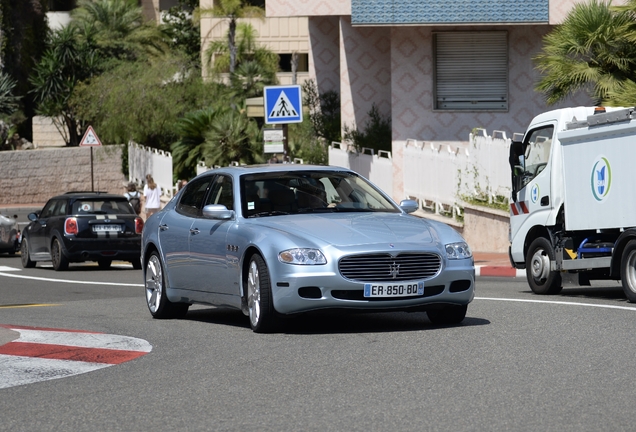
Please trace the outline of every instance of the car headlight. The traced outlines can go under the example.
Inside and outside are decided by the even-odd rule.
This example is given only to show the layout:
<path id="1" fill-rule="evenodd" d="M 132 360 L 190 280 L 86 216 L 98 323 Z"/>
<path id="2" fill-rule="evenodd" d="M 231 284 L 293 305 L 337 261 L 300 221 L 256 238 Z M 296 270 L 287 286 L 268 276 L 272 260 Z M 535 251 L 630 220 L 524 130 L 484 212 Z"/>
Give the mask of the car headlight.
<path id="1" fill-rule="evenodd" d="M 449 259 L 466 259 L 472 257 L 472 253 L 469 246 L 464 242 L 456 242 L 458 243 L 453 243 L 445 245 L 446 254 Z"/>
<path id="2" fill-rule="evenodd" d="M 278 256 L 279 260 L 284 263 L 304 265 L 319 265 L 326 264 L 326 259 L 320 250 L 307 248 L 295 248 L 280 252 Z"/>

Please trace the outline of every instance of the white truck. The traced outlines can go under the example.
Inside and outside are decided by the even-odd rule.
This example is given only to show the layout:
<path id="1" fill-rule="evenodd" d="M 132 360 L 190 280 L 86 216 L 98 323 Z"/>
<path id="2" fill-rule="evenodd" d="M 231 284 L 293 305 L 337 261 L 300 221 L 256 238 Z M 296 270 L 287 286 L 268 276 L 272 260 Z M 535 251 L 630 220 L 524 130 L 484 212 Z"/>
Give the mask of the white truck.
<path id="1" fill-rule="evenodd" d="M 561 290 L 564 276 L 578 278 L 579 285 L 589 285 L 589 281 L 603 279 L 620 280 L 629 302 L 636 302 L 636 108 L 621 108 L 575 107 L 555 110 L 541 114 L 534 118 L 525 134 L 522 142 L 512 142 L 510 150 L 510 162 L 512 173 L 512 194 L 510 208 L 510 260 L 514 267 L 526 270 L 527 279 L 532 291 L 538 294 L 558 294 Z"/>

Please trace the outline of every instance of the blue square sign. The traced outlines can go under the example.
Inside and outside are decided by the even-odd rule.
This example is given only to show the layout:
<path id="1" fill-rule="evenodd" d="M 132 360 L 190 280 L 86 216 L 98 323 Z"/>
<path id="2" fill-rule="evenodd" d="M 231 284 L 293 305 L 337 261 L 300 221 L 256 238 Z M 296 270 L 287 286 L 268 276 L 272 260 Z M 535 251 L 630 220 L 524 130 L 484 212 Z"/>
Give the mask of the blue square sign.
<path id="1" fill-rule="evenodd" d="M 268 86 L 264 88 L 264 100 L 265 124 L 275 124 L 298 123 L 302 122 L 302 102 L 301 89 L 299 85 L 290 85 L 286 86 Z"/>

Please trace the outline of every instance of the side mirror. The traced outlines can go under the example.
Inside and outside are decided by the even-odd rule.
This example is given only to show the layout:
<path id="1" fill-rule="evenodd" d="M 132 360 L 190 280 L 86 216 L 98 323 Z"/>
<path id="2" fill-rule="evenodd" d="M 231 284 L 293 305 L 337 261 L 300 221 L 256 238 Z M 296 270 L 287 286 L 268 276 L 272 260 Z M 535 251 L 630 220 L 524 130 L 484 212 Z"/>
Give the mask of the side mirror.
<path id="1" fill-rule="evenodd" d="M 29 213 L 28 216 L 27 216 L 30 221 L 36 221 L 38 220 L 38 216 L 37 213 Z"/>
<path id="2" fill-rule="evenodd" d="M 408 200 L 402 200 L 400 203 L 400 208 L 407 213 L 412 213 L 419 209 L 419 204 L 414 200 L 406 199 Z"/>
<path id="3" fill-rule="evenodd" d="M 204 218 L 210 219 L 221 220 L 227 220 L 232 219 L 234 215 L 234 211 L 227 209 L 226 205 L 216 204 L 210 204 L 212 205 L 207 205 L 203 208 L 202 213 Z"/>

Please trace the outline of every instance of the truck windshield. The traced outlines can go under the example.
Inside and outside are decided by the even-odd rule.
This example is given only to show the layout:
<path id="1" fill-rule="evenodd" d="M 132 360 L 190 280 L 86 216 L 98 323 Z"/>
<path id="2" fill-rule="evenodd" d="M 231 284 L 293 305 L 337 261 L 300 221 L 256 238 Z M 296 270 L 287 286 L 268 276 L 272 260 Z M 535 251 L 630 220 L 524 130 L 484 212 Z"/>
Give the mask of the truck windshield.
<path id="1" fill-rule="evenodd" d="M 548 162 L 550 155 L 554 126 L 547 126 L 542 128 L 534 130 L 524 142 L 526 148 L 524 160 L 521 164 L 524 168 L 524 185 L 528 183 L 543 171 Z"/>

